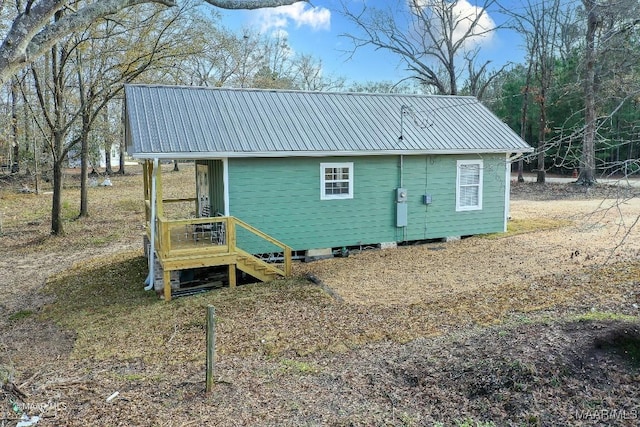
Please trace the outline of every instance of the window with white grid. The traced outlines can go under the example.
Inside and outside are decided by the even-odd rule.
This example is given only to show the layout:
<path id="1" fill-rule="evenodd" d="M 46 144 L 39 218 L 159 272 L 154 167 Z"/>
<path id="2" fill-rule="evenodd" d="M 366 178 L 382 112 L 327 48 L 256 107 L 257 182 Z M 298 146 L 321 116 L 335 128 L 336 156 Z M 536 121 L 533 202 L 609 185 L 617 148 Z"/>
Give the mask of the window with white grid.
<path id="1" fill-rule="evenodd" d="M 321 193 L 320 195 L 322 200 L 339 199 L 353 199 L 353 163 L 320 163 L 321 187 Z"/>
<path id="2" fill-rule="evenodd" d="M 483 172 L 483 164 L 482 160 L 458 160 L 457 166 L 456 201 L 456 211 L 478 210 L 482 209 L 482 194 Z"/>

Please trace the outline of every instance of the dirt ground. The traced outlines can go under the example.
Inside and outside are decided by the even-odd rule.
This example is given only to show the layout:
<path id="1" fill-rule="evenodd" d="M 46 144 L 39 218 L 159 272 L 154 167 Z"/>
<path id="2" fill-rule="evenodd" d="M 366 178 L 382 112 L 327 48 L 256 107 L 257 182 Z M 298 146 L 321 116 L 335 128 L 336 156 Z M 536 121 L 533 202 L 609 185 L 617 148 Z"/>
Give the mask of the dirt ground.
<path id="1" fill-rule="evenodd" d="M 522 220 L 548 217 L 572 221 L 570 226 L 500 238 L 474 238 L 352 253 L 349 257 L 296 265 L 296 275 L 312 276 L 335 296 L 335 304 L 375 309 L 420 310 L 426 313 L 420 321 L 433 323 L 433 335 L 402 343 L 386 340 L 333 352 L 319 352 L 285 362 L 262 355 L 226 356 L 218 361 L 219 380 L 212 395 L 203 394 L 202 366 L 147 366 L 143 360 L 94 361 L 69 359 L 76 336 L 34 316 L 16 322 L 16 312 L 39 309 L 49 298 L 39 292 L 48 277 L 87 257 L 97 257 L 141 244 L 137 235 L 128 235 L 115 244 L 93 251 L 59 248 L 46 252 L 2 251 L 0 262 L 0 379 L 4 383 L 0 401 L 0 426 L 15 426 L 15 403 L 29 413 L 42 415 L 37 426 L 65 426 L 310 425 L 510 425 L 519 426 L 638 425 L 640 416 L 640 326 L 638 322 L 640 233 L 636 224 L 640 210 L 640 199 L 631 192 L 621 194 L 614 188 L 583 189 L 565 185 L 541 186 L 514 183 L 510 217 Z M 549 293 L 560 303 L 547 304 Z M 616 286 L 602 285 L 608 276 Z M 120 394 L 107 401 L 116 389 Z M 9 244 L 4 235 L 0 243 Z"/>

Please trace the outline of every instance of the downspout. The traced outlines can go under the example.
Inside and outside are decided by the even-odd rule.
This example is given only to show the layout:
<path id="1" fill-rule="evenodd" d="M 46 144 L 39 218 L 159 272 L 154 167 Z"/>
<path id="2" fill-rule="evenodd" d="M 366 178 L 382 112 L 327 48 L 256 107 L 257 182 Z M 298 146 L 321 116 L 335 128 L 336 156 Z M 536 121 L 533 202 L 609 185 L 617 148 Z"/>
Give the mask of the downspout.
<path id="1" fill-rule="evenodd" d="M 411 111 L 408 106 L 402 104 L 400 111 L 400 134 L 399 138 L 400 142 L 403 142 L 404 136 L 403 132 L 404 130 L 404 115 Z M 404 155 L 400 153 L 399 160 L 400 185 L 397 191 L 404 187 Z M 406 205 L 401 205 L 405 208 L 401 211 L 399 203 L 406 203 L 404 202 L 400 202 L 398 194 L 396 194 L 396 225 L 400 225 L 399 218 L 402 211 L 405 218 L 407 213 L 406 209 Z M 407 230 L 406 225 L 402 226 L 402 240 L 406 242 Z M 406 218 L 404 222 L 406 224 Z"/>
<path id="2" fill-rule="evenodd" d="M 404 137 L 403 133 L 404 121 L 404 115 L 409 112 L 409 107 L 405 105 L 401 105 L 400 118 L 400 135 L 398 139 L 402 142 L 403 142 Z M 400 188 L 404 187 L 403 186 L 403 176 L 404 168 L 403 155 L 401 154 L 399 159 L 400 161 Z"/>
<path id="3" fill-rule="evenodd" d="M 151 186 L 151 212 L 150 225 L 151 229 L 149 259 L 149 272 L 146 282 L 147 286 L 144 287 L 145 292 L 154 289 L 155 267 L 155 248 L 156 226 L 156 187 L 157 171 L 159 164 L 158 158 L 153 158 L 153 168 Z"/>

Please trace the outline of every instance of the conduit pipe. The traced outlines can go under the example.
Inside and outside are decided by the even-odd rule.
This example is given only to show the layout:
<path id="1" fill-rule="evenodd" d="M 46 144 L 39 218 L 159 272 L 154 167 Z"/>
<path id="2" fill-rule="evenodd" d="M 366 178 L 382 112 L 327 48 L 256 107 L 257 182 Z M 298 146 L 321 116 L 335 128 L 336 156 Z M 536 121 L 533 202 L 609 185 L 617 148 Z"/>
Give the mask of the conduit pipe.
<path id="1" fill-rule="evenodd" d="M 151 229 L 150 238 L 149 263 L 149 272 L 146 282 L 147 286 L 143 287 L 145 291 L 149 291 L 154 288 L 155 268 L 155 249 L 156 227 L 156 202 L 157 198 L 156 193 L 156 187 L 157 171 L 159 166 L 159 162 L 158 158 L 153 158 L 153 167 L 151 185 L 151 210 L 150 225 Z"/>

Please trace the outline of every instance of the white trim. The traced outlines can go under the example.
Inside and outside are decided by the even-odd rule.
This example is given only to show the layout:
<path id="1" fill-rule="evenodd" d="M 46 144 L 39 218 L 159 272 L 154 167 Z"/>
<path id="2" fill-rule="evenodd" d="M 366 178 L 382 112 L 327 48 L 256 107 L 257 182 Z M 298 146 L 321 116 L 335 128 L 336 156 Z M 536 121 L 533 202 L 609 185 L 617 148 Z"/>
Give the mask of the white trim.
<path id="1" fill-rule="evenodd" d="M 151 227 L 150 234 L 150 243 L 148 263 L 149 263 L 148 284 L 143 290 L 148 291 L 154 289 L 155 283 L 155 242 L 156 236 L 157 194 L 157 187 L 156 183 L 159 166 L 159 162 L 158 158 L 153 158 L 153 166 L 151 183 L 150 206 L 151 204 L 150 221 L 149 226 Z"/>
<path id="2" fill-rule="evenodd" d="M 223 188 L 224 196 L 223 194 L 224 204 L 224 216 L 230 216 L 229 195 L 229 177 L 228 158 L 224 158 L 220 160 L 222 160 L 223 168 Z"/>
<path id="3" fill-rule="evenodd" d="M 131 154 L 134 159 L 145 159 L 160 158 L 158 159 L 198 160 L 228 158 L 274 158 L 297 157 L 325 157 L 358 156 L 397 155 L 446 155 L 479 154 L 502 154 L 516 152 L 512 149 L 490 150 L 468 150 L 374 150 L 352 151 L 277 151 L 255 152 L 174 152 L 162 153 L 144 152 Z M 533 149 L 519 151 L 522 153 L 531 152 Z"/>
<path id="4" fill-rule="evenodd" d="M 482 210 L 483 179 L 483 160 L 457 160 L 456 165 L 456 211 L 463 211 Z M 461 176 L 461 167 L 466 165 L 478 165 L 479 180 L 477 185 L 478 187 L 478 204 L 471 206 L 460 206 L 461 192 L 461 184 L 460 180 Z"/>
<path id="5" fill-rule="evenodd" d="M 353 187 L 354 183 L 354 166 L 353 162 L 326 162 L 324 163 L 320 163 L 320 199 L 323 200 L 348 199 L 353 199 L 354 189 Z M 335 180 L 338 181 L 346 181 L 348 184 L 348 193 L 344 194 L 326 194 L 326 185 L 327 181 L 325 180 L 327 168 L 332 169 L 348 169 L 348 180 Z"/>
<path id="6" fill-rule="evenodd" d="M 507 232 L 508 223 L 509 219 L 510 205 L 510 194 L 511 172 L 511 165 L 512 167 L 511 159 L 508 152 L 506 155 L 505 180 L 505 201 L 504 224 L 504 232 Z"/>

